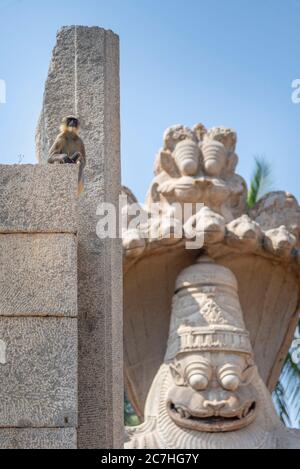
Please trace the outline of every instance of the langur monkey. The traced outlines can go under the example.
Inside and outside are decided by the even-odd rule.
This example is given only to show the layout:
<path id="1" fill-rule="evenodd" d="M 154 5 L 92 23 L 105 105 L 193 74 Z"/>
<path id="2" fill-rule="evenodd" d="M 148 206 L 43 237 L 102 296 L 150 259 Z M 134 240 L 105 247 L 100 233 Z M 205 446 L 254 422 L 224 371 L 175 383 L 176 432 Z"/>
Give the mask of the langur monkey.
<path id="1" fill-rule="evenodd" d="M 53 164 L 77 164 L 81 167 L 79 169 L 78 192 L 80 195 L 83 191 L 83 172 L 86 162 L 86 156 L 84 144 L 78 134 L 79 133 L 80 123 L 76 117 L 68 116 L 63 119 L 61 125 L 59 134 L 50 150 L 49 154 L 48 163 Z"/>

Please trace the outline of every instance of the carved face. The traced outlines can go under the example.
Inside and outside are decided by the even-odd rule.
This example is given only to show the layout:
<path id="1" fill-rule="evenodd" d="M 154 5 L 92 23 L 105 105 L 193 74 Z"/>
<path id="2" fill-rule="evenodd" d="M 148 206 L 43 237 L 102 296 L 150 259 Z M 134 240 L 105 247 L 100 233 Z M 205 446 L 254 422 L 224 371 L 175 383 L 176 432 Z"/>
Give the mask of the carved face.
<path id="1" fill-rule="evenodd" d="M 254 421 L 256 414 L 257 393 L 251 383 L 257 368 L 250 363 L 246 356 L 225 352 L 200 352 L 195 354 L 185 353 L 170 366 L 174 381 L 174 385 L 169 392 L 167 400 L 167 407 L 169 416 L 178 426 L 188 429 L 204 432 L 225 432 L 234 431 L 246 427 Z"/>

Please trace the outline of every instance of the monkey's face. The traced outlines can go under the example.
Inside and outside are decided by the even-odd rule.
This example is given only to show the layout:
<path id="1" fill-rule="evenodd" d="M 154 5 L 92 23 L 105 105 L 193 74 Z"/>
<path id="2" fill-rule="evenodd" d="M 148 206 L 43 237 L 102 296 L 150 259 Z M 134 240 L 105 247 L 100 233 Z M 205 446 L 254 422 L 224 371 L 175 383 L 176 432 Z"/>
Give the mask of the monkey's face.
<path id="1" fill-rule="evenodd" d="M 69 117 L 64 118 L 62 122 L 62 130 L 71 132 L 78 133 L 80 124 L 78 119 L 77 118 L 73 116 L 69 116 Z"/>

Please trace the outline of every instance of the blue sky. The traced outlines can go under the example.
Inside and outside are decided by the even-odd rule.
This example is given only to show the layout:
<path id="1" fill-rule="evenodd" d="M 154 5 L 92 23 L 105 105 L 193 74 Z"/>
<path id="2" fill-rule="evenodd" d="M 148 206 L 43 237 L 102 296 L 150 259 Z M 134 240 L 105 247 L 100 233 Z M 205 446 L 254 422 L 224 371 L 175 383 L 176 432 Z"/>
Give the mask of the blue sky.
<path id="1" fill-rule="evenodd" d="M 114 30 L 121 37 L 122 151 L 123 181 L 142 201 L 152 177 L 154 157 L 162 142 L 162 134 L 166 127 L 180 122 L 190 126 L 201 121 L 207 126 L 222 125 L 234 127 L 239 135 L 238 152 L 241 160 L 237 171 L 249 181 L 253 169 L 254 155 L 263 155 L 273 164 L 273 189 L 282 189 L 293 193 L 300 199 L 299 171 L 300 147 L 300 105 L 291 103 L 292 81 L 300 77 L 299 36 L 300 0 L 162 0 L 52 0 L 48 2 L 39 0 L 0 0 L 0 79 L 5 79 L 7 86 L 7 104 L 0 104 L 0 163 L 17 163 L 20 155 L 24 155 L 23 163 L 34 163 L 34 133 L 42 102 L 44 84 L 57 29 L 61 26 L 72 24 L 97 25 Z"/>

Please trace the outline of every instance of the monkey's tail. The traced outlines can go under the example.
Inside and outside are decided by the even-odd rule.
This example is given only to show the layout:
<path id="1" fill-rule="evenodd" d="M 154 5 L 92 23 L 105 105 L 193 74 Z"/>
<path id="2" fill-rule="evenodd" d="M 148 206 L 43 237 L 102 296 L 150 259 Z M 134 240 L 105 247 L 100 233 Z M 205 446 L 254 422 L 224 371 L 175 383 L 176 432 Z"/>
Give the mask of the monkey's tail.
<path id="1" fill-rule="evenodd" d="M 78 198 L 84 191 L 84 180 L 83 169 L 82 165 L 80 165 L 78 177 Z"/>

